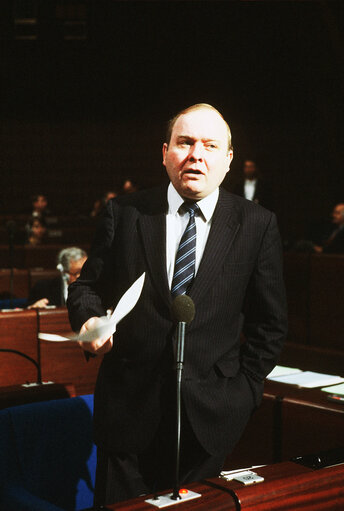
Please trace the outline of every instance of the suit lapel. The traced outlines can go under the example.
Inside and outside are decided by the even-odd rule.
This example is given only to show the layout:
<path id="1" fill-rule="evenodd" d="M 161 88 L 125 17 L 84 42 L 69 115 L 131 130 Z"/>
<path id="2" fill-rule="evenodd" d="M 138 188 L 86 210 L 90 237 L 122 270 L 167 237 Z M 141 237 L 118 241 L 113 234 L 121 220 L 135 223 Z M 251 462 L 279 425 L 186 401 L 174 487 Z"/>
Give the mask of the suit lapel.
<path id="1" fill-rule="evenodd" d="M 220 193 L 218 203 L 215 209 L 211 227 L 202 259 L 195 279 L 190 290 L 190 297 L 196 302 L 200 300 L 214 281 L 218 272 L 221 271 L 222 265 L 240 227 L 240 216 L 235 204 L 233 196 L 220 189 Z"/>
<path id="2" fill-rule="evenodd" d="M 149 210 L 143 212 L 139 218 L 140 232 L 146 256 L 147 263 L 153 283 L 168 307 L 170 307 L 172 299 L 168 284 L 166 265 L 166 222 L 167 200 L 167 193 L 166 188 L 162 188 L 156 200 L 150 202 Z"/>

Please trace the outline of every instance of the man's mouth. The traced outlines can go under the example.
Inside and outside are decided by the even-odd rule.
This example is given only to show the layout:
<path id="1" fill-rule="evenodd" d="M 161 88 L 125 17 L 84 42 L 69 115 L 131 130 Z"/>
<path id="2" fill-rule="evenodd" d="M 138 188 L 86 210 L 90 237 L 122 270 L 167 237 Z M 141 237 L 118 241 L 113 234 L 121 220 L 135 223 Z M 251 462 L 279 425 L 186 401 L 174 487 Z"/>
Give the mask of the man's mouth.
<path id="1" fill-rule="evenodd" d="M 202 175 L 203 175 L 203 172 L 199 171 L 201 170 L 195 169 L 187 169 L 182 173 L 185 174 Z"/>

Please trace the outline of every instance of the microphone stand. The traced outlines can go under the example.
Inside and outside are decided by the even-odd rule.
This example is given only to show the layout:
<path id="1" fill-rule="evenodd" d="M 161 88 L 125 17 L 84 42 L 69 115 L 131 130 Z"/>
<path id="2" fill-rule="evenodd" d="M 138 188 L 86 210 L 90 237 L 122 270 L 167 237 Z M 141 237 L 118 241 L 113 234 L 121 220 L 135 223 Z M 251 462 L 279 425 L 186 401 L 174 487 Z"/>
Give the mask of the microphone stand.
<path id="1" fill-rule="evenodd" d="M 186 323 L 184 322 L 178 322 L 177 333 L 176 367 L 176 453 L 175 476 L 175 485 L 173 490 L 172 499 L 177 500 L 181 499 L 180 492 L 179 494 L 180 488 L 180 451 L 181 429 L 181 387 L 184 358 L 185 329 Z"/>

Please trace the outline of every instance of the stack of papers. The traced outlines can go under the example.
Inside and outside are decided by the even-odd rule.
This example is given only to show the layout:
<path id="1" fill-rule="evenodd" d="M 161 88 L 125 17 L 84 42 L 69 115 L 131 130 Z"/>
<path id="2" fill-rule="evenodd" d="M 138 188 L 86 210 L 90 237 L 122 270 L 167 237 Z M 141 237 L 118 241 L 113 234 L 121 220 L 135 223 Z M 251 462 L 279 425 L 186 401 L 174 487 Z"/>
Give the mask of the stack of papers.
<path id="1" fill-rule="evenodd" d="M 327 387 L 320 389 L 325 392 L 342 396 L 344 396 L 344 384 L 340 384 L 338 385 L 334 385 Z"/>
<path id="2" fill-rule="evenodd" d="M 273 379 L 277 377 L 282 376 L 299 373 L 303 372 L 300 369 L 283 366 L 278 365 L 268 374 L 267 379 Z"/>
<path id="3" fill-rule="evenodd" d="M 277 376 L 272 377 L 269 375 L 270 380 L 283 383 L 296 385 L 300 387 L 309 388 L 315 388 L 329 385 L 333 385 L 338 384 L 344 382 L 344 378 L 338 376 L 326 374 L 319 373 L 310 371 L 300 371 L 289 374 L 284 374 Z"/>

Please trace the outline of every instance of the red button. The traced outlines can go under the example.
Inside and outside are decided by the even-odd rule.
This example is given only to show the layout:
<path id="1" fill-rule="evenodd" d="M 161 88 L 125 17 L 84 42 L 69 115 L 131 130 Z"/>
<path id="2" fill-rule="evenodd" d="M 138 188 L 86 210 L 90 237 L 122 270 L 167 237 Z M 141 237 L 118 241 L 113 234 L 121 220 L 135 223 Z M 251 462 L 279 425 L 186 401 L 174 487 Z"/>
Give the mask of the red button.
<path id="1" fill-rule="evenodd" d="M 180 489 L 180 494 L 187 494 L 188 492 L 188 490 L 186 489 Z"/>

